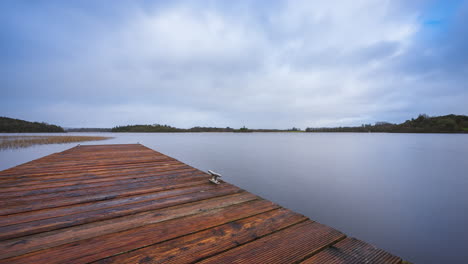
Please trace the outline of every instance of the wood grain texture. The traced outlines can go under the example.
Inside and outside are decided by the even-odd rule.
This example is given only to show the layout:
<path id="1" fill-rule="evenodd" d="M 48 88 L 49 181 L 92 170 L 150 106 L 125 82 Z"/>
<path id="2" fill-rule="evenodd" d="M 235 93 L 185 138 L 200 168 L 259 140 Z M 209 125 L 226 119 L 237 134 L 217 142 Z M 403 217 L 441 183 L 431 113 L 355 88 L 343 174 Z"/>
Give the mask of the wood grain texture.
<path id="1" fill-rule="evenodd" d="M 143 248 L 126 254 L 121 254 L 98 262 L 104 264 L 115 263 L 137 263 L 151 260 L 151 263 L 190 263 L 217 254 L 221 252 L 238 246 L 274 232 L 291 226 L 307 219 L 303 216 L 292 212 L 289 210 L 281 208 L 258 215 L 236 221 L 223 225 L 168 241 Z"/>
<path id="2" fill-rule="evenodd" d="M 346 238 L 333 246 L 302 262 L 302 264 L 346 264 L 350 263 L 354 264 L 377 263 L 385 263 L 392 264 L 401 263 L 401 259 L 362 241 L 352 238 Z"/>
<path id="3" fill-rule="evenodd" d="M 247 244 L 238 247 L 226 252 L 217 255 L 200 262 L 201 263 L 294 263 L 318 252 L 324 248 L 331 245 L 344 238 L 345 236 L 339 232 L 333 229 L 312 221 L 307 221 L 302 223 Z"/>
<path id="4" fill-rule="evenodd" d="M 401 259 L 359 240 L 350 238 L 330 227 L 314 222 L 303 216 L 225 182 L 217 186 L 209 182 L 210 175 L 170 157 L 138 144 L 122 144 L 118 145 L 81 145 L 0 172 L 0 263 L 209 263 L 401 263 Z"/>

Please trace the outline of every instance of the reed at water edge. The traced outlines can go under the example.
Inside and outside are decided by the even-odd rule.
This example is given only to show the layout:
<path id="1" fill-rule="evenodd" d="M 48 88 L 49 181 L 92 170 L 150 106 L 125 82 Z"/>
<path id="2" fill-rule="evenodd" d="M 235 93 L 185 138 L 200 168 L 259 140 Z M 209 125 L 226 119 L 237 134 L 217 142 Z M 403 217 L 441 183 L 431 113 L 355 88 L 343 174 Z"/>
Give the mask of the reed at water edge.
<path id="1" fill-rule="evenodd" d="M 36 136 L 27 136 L 0 136 L 0 150 L 7 149 L 11 149 L 24 148 L 29 147 L 34 145 L 55 144 L 71 143 L 76 142 L 92 141 L 96 141 L 110 139 L 113 137 L 93 136 L 47 136 L 49 135 L 43 136 L 40 135 Z"/>

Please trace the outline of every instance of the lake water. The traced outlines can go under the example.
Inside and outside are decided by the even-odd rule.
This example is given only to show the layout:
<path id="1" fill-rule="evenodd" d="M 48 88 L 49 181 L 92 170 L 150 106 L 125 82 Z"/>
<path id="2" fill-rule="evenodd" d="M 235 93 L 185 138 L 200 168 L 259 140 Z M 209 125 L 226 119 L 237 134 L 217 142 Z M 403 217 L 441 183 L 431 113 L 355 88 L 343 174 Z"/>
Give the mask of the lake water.
<path id="1" fill-rule="evenodd" d="M 83 135 L 111 135 L 115 139 L 80 144 L 140 143 L 202 170 L 212 169 L 222 174 L 225 180 L 249 191 L 307 216 L 314 220 L 335 228 L 350 236 L 366 241 L 414 263 L 468 263 L 468 135 L 431 134 L 341 133 L 183 133 L 164 134 L 131 133 L 68 133 Z M 0 166 L 1 170 L 56 152 L 62 151 L 77 144 L 72 144 L 36 146 L 24 149 L 0 151 Z"/>

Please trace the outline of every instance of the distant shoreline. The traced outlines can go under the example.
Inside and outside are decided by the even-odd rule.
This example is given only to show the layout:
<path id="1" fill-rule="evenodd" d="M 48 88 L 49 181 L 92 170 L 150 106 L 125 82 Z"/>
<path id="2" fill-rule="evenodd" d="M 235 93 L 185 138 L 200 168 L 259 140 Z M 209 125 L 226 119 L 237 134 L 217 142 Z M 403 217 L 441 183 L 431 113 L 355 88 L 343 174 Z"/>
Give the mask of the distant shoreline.
<path id="1" fill-rule="evenodd" d="M 415 119 L 408 120 L 399 124 L 394 124 L 386 122 L 378 122 L 374 125 L 368 124 L 364 124 L 360 126 L 354 127 L 317 128 L 307 128 L 306 132 L 354 132 L 365 133 L 369 132 L 376 133 L 380 132 L 393 133 L 452 133 L 463 134 L 468 133 L 468 116 L 460 115 L 451 115 L 432 117 L 422 114 Z"/>
<path id="2" fill-rule="evenodd" d="M 422 114 L 417 117 L 399 124 L 394 124 L 386 122 L 378 122 L 373 125 L 369 124 L 364 124 L 360 126 L 348 127 L 309 127 L 304 130 L 295 127 L 288 129 L 253 129 L 245 127 L 238 128 L 224 127 L 202 127 L 198 126 L 190 128 L 179 128 L 167 125 L 154 124 L 152 125 L 134 125 L 118 126 L 111 128 L 70 128 L 64 129 L 60 126 L 44 123 L 32 122 L 4 117 L 0 117 L 0 133 L 55 133 L 78 132 L 104 132 L 127 133 L 200 133 L 204 132 L 233 133 L 338 133 L 420 133 L 425 134 L 429 133 L 446 134 L 464 134 L 468 133 L 468 116 L 462 115 L 449 115 L 432 117 Z"/>
<path id="3" fill-rule="evenodd" d="M 210 132 L 206 131 L 196 132 L 191 131 L 177 132 L 148 132 L 144 131 L 132 132 L 123 132 L 101 131 L 91 131 L 93 130 L 85 131 L 66 131 L 64 132 L 0 132 L 0 134 L 39 134 L 43 133 L 48 134 L 56 134 L 79 133 L 89 134 L 96 133 L 114 133 L 118 134 L 120 133 L 124 134 L 129 133 L 139 133 L 168 134 L 176 134 L 199 133 L 230 133 L 234 134 L 245 133 L 290 133 L 313 134 L 317 134 L 321 133 L 334 134 L 332 133 L 341 134 L 353 133 L 364 134 L 468 134 L 468 132 L 406 132 L 395 132 L 383 131 L 375 132 L 353 131 L 294 131 L 296 132 L 288 131 L 261 131 L 239 132 L 226 132 L 214 131 Z"/>

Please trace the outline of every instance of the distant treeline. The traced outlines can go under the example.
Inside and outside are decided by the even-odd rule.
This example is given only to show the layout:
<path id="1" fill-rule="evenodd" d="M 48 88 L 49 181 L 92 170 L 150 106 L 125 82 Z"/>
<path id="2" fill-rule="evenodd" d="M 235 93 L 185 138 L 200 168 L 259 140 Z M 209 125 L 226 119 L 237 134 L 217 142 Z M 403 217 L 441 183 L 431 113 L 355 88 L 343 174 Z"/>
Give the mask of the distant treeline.
<path id="1" fill-rule="evenodd" d="M 369 124 L 364 124 L 360 126 L 352 127 L 314 128 L 307 128 L 305 132 L 379 132 L 402 133 L 468 133 L 468 116 L 462 115 L 449 115 L 433 117 L 423 114 L 414 119 L 408 120 L 400 124 L 394 124 L 386 122 L 378 122 L 373 125 Z M 244 127 L 238 129 L 229 127 L 222 128 L 218 127 L 202 127 L 198 126 L 186 129 L 184 128 L 178 128 L 167 125 L 153 124 L 155 125 L 137 125 L 117 126 L 113 128 L 68 128 L 67 132 L 161 132 L 165 133 L 180 132 L 303 132 L 299 128 L 283 129 L 251 129 Z M 0 117 L 0 133 L 24 133 L 47 132 L 65 132 L 62 127 L 45 123 L 33 122 L 4 117 Z"/>
<path id="2" fill-rule="evenodd" d="M 66 128 L 65 130 L 68 132 L 110 132 L 113 130 L 110 128 Z"/>
<path id="3" fill-rule="evenodd" d="M 201 126 L 193 127 L 188 129 L 178 128 L 167 125 L 153 124 L 155 125 L 135 125 L 119 126 L 112 128 L 111 132 L 160 132 L 164 133 L 173 132 L 293 132 L 300 131 L 300 129 L 296 128 L 289 129 L 285 130 L 275 129 L 249 129 L 244 126 L 244 127 L 237 129 L 232 128 L 228 127 L 224 128 L 214 127 L 199 127 Z"/>
<path id="4" fill-rule="evenodd" d="M 33 122 L 25 121 L 23 120 L 4 117 L 0 117 L 0 133 L 24 133 L 55 132 L 65 132 L 63 128 L 59 126 L 45 123 Z"/>
<path id="5" fill-rule="evenodd" d="M 156 125 L 133 125 L 121 126 L 117 126 L 111 129 L 112 132 L 185 132 L 181 129 L 177 128 L 171 126 L 155 124 Z"/>
<path id="6" fill-rule="evenodd" d="M 415 119 L 408 120 L 400 124 L 394 124 L 386 122 L 378 122 L 373 125 L 369 124 L 365 124 L 355 127 L 345 127 L 323 128 L 307 128 L 305 132 L 379 132 L 402 133 L 468 133 L 468 116 L 460 115 L 451 115 L 432 117 L 422 114 Z"/>

